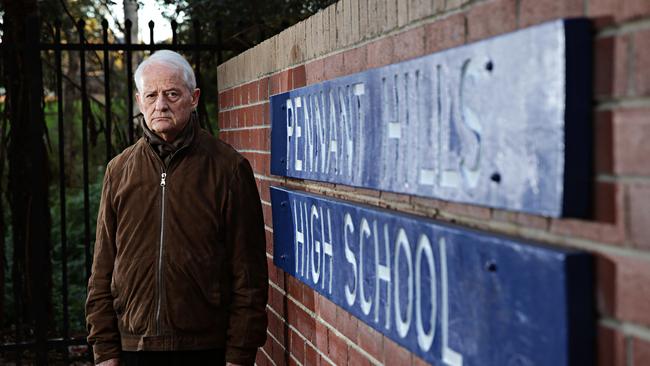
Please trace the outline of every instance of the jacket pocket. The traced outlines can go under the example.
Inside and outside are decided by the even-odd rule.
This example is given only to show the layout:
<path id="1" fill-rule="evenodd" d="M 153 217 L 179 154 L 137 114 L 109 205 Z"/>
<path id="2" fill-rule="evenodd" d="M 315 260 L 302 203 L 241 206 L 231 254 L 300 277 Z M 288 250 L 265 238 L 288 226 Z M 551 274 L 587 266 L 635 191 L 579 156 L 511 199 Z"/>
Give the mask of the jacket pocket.
<path id="1" fill-rule="evenodd" d="M 121 299 L 118 287 L 114 276 L 112 276 L 110 290 L 111 288 L 111 293 L 113 300 L 113 306 L 114 310 L 117 315 L 121 315 L 123 311 L 123 308 Z"/>

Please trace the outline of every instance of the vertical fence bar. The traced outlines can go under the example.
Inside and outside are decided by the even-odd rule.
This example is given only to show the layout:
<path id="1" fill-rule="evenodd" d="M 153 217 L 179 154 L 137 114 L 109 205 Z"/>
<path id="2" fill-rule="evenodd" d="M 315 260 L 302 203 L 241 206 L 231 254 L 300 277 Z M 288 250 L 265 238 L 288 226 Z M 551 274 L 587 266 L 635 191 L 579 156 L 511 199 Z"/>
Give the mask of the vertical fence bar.
<path id="1" fill-rule="evenodd" d="M 130 19 L 125 20 L 125 29 L 126 44 L 127 46 L 125 55 L 126 59 L 127 79 L 126 83 L 127 87 L 127 96 L 128 136 L 129 145 L 134 143 L 133 109 L 133 81 L 132 58 L 132 53 L 131 46 L 132 42 L 131 37 L 131 30 L 132 24 Z"/>
<path id="2" fill-rule="evenodd" d="M 172 37 L 172 43 L 173 45 L 177 45 L 178 40 L 177 37 L 177 27 L 178 25 L 175 19 L 171 21 Z"/>
<path id="3" fill-rule="evenodd" d="M 110 69 L 108 45 L 108 21 L 104 18 L 102 21 L 104 50 L 103 60 L 104 68 L 104 80 L 105 102 L 105 128 L 106 150 L 106 162 L 108 163 L 112 156 L 112 132 L 111 109 L 110 86 Z"/>
<path id="4" fill-rule="evenodd" d="M 58 114 L 58 146 L 59 168 L 59 189 L 60 211 L 60 230 L 61 252 L 62 312 L 63 322 L 62 327 L 65 346 L 64 355 L 64 363 L 69 364 L 69 357 L 67 344 L 69 340 L 69 320 L 68 297 L 67 251 L 66 187 L 65 174 L 65 146 L 63 118 L 63 100 L 62 77 L 62 59 L 60 46 L 61 44 L 61 23 L 58 19 L 55 24 L 55 44 L 57 47 L 55 51 L 56 73 L 57 110 Z"/>
<path id="5" fill-rule="evenodd" d="M 80 54 L 80 70 L 82 109 L 82 143 L 83 165 L 83 185 L 84 207 L 84 243 L 85 253 L 86 275 L 86 282 L 89 278 L 91 269 L 90 242 L 90 219 L 89 196 L 89 181 L 88 131 L 89 107 L 87 97 L 86 74 L 85 52 L 84 48 L 85 42 L 84 30 L 85 22 L 80 19 L 78 23 L 79 32 Z"/>
<path id="6" fill-rule="evenodd" d="M 154 23 L 151 19 L 148 23 L 150 40 L 149 43 L 151 47 L 150 48 L 150 54 L 152 54 L 155 52 L 153 47 L 155 43 L 154 40 Z"/>
<path id="7" fill-rule="evenodd" d="M 197 85 L 198 87 L 202 86 L 201 67 L 200 47 L 201 41 L 201 29 L 200 24 L 196 19 L 193 23 L 194 33 L 194 39 L 195 43 L 193 56 L 194 60 L 195 68 L 195 74 Z M 203 126 L 207 128 L 210 134 L 214 134 L 212 127 L 209 121 L 208 115 L 204 100 L 205 100 L 205 95 L 204 98 L 199 98 L 199 103 L 198 107 L 199 111 L 199 120 Z"/>

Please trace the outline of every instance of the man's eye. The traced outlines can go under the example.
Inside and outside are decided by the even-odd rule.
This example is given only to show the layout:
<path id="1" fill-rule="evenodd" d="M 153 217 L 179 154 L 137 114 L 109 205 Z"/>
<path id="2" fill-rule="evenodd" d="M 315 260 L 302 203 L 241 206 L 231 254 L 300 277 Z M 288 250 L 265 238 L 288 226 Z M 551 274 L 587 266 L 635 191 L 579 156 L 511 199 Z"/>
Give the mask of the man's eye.
<path id="1" fill-rule="evenodd" d="M 180 95 L 175 91 L 169 91 L 171 92 L 167 92 L 167 97 L 172 98 L 176 98 Z"/>
<path id="2" fill-rule="evenodd" d="M 155 100 L 156 96 L 155 94 L 148 94 L 144 96 L 146 97 L 145 98 L 148 100 Z"/>

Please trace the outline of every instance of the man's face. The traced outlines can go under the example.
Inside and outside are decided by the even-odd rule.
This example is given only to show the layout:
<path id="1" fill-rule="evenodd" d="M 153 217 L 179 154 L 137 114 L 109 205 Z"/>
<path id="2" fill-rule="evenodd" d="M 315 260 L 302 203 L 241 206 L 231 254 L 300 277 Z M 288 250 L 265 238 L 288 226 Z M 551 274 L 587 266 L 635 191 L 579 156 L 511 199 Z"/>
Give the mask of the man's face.
<path id="1" fill-rule="evenodd" d="M 142 71 L 142 90 L 136 94 L 137 103 L 143 115 L 148 128 L 168 142 L 173 141 L 189 121 L 192 110 L 197 106 L 200 93 L 199 89 L 190 92 L 182 76 L 181 71 L 167 65 L 151 64 Z"/>

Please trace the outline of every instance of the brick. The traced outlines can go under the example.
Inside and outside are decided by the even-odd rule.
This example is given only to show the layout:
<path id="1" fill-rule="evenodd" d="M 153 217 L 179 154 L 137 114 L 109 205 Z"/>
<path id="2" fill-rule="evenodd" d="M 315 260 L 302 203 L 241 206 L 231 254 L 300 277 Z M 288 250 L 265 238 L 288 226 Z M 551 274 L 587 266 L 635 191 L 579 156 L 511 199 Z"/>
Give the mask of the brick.
<path id="1" fill-rule="evenodd" d="M 360 41 L 360 34 L 359 32 L 360 28 L 359 15 L 359 0 L 348 0 L 349 6 L 349 41 L 352 45 Z"/>
<path id="2" fill-rule="evenodd" d="M 336 329 L 341 332 L 344 336 L 353 341 L 356 339 L 358 330 L 358 320 L 348 312 L 337 306 L 336 311 Z"/>
<path id="3" fill-rule="evenodd" d="M 303 310 L 301 308 L 297 308 L 297 322 L 293 323 L 293 324 L 304 337 L 309 341 L 313 341 L 315 336 L 316 320 Z"/>
<path id="4" fill-rule="evenodd" d="M 462 12 L 458 14 L 455 14 L 426 25 L 425 28 L 425 53 L 431 53 L 457 46 L 461 45 L 465 43 L 465 16 Z"/>
<path id="5" fill-rule="evenodd" d="M 331 52 L 337 49 L 338 26 L 336 16 L 336 4 L 333 4 L 324 10 L 328 13 L 329 27 L 328 46 L 325 53 Z"/>
<path id="6" fill-rule="evenodd" d="M 266 341 L 263 347 L 262 347 L 266 353 L 267 355 L 271 356 L 273 353 L 273 341 L 272 337 L 267 336 Z"/>
<path id="7" fill-rule="evenodd" d="M 322 366 L 336 366 L 333 364 L 328 360 L 325 357 L 321 356 L 320 357 L 320 361 L 319 361 Z"/>
<path id="8" fill-rule="evenodd" d="M 446 0 L 445 2 L 445 6 L 446 10 L 451 10 L 459 8 L 466 3 L 470 1 L 468 0 Z M 433 1 L 438 1 L 442 2 L 442 0 L 435 0 Z"/>
<path id="9" fill-rule="evenodd" d="M 623 208 L 625 197 L 623 190 L 618 187 L 608 192 L 607 190 L 612 188 L 603 187 L 597 182 L 593 200 L 596 204 L 596 209 L 595 213 L 597 221 L 591 220 L 567 219 L 551 219 L 549 230 L 554 233 L 569 236 L 580 237 L 600 242 L 616 244 L 622 245 L 626 238 L 626 232 L 625 227 L 626 215 Z M 600 212 L 608 207 L 615 207 L 615 212 L 613 217 Z M 613 218 L 615 222 L 609 222 Z"/>
<path id="10" fill-rule="evenodd" d="M 633 360 L 632 365 L 650 365 L 650 341 L 644 340 L 638 338 L 634 338 L 632 347 L 633 351 Z"/>
<path id="11" fill-rule="evenodd" d="M 620 174 L 641 175 L 650 175 L 650 144 L 647 143 L 650 141 L 650 108 L 636 108 L 634 109 L 625 109 L 615 111 L 613 117 L 613 125 L 614 173 Z"/>
<path id="12" fill-rule="evenodd" d="M 273 362 L 277 365 L 283 364 L 281 365 L 287 364 L 286 360 L 286 356 L 284 346 L 274 341 L 272 351 L 273 349 L 272 358 Z"/>
<path id="13" fill-rule="evenodd" d="M 328 345 L 328 328 L 324 324 L 320 322 L 316 322 L 315 327 L 315 331 L 313 343 L 322 353 L 327 353 Z"/>
<path id="14" fill-rule="evenodd" d="M 398 3 L 397 5 L 398 0 L 386 0 L 386 20 L 382 28 L 382 32 L 387 32 L 392 30 L 397 27 L 397 9 Z"/>
<path id="15" fill-rule="evenodd" d="M 263 354 L 262 350 L 258 350 L 257 355 L 256 353 L 255 365 L 258 366 L 264 366 L 268 365 L 268 359 L 264 353 Z"/>
<path id="16" fill-rule="evenodd" d="M 623 0 L 619 1 L 605 0 L 589 0 L 588 7 L 588 13 L 589 17 L 608 17 L 615 22 L 623 22 L 621 21 L 636 19 L 650 15 L 650 3 L 646 0 Z"/>
<path id="17" fill-rule="evenodd" d="M 394 46 L 392 37 L 385 37 L 371 43 L 367 45 L 368 49 L 367 60 L 368 68 L 380 67 L 386 65 L 391 64 L 394 57 Z"/>
<path id="18" fill-rule="evenodd" d="M 241 87 L 239 86 L 234 88 L 233 89 L 233 107 L 236 107 L 241 105 L 242 103 L 241 91 Z"/>
<path id="19" fill-rule="evenodd" d="M 255 81 L 248 84 L 248 98 L 249 98 L 248 102 L 250 103 L 254 103 L 258 101 L 259 99 L 259 82 Z"/>
<path id="20" fill-rule="evenodd" d="M 289 352 L 302 364 L 304 363 L 305 355 L 305 342 L 295 331 L 290 331 L 290 337 Z"/>
<path id="21" fill-rule="evenodd" d="M 519 27 L 526 27 L 532 25 L 559 18 L 564 18 L 582 16 L 584 13 L 584 7 L 583 0 L 546 0 L 542 1 L 536 0 L 521 0 L 519 7 Z"/>
<path id="22" fill-rule="evenodd" d="M 398 345 L 390 339 L 384 337 L 384 356 L 383 360 L 385 365 L 411 365 L 411 353 L 404 348 Z"/>
<path id="23" fill-rule="evenodd" d="M 286 92 L 290 90 L 291 90 L 291 80 L 289 70 L 285 70 L 280 73 L 280 80 L 279 78 L 280 86 L 280 92 Z"/>
<path id="24" fill-rule="evenodd" d="M 345 0 L 339 0 L 335 5 L 336 12 L 337 32 L 337 38 L 336 49 L 340 49 L 345 47 L 348 43 L 348 29 L 350 25 L 348 21 L 349 16 L 345 11 L 346 3 L 349 3 Z"/>
<path id="25" fill-rule="evenodd" d="M 517 213 L 517 223 L 518 223 L 526 227 L 538 229 L 543 230 L 547 230 L 549 226 L 549 220 L 545 217 L 533 215 L 522 213 Z"/>
<path id="26" fill-rule="evenodd" d="M 611 111 L 600 111 L 595 113 L 594 122 L 594 164 L 596 173 L 607 174 L 611 174 L 613 171 L 613 114 Z"/>
<path id="27" fill-rule="evenodd" d="M 635 247 L 646 250 L 650 250 L 650 183 L 634 183 L 627 186 L 627 201 L 629 206 L 630 234 L 630 239 Z"/>
<path id="28" fill-rule="evenodd" d="M 344 74 L 351 74 L 363 71 L 367 68 L 367 47 L 358 47 L 344 52 L 343 54 Z"/>
<path id="29" fill-rule="evenodd" d="M 336 325 L 336 305 L 321 295 L 316 295 L 316 312 L 318 316 L 326 322 L 332 325 Z"/>
<path id="30" fill-rule="evenodd" d="M 316 292 L 307 286 L 303 286 L 303 305 L 309 310 L 313 312 L 315 312 L 315 298 Z"/>
<path id="31" fill-rule="evenodd" d="M 336 189 L 340 191 L 347 192 L 354 192 L 361 196 L 378 197 L 380 196 L 381 192 L 376 190 L 363 188 L 354 187 L 341 184 L 336 184 Z"/>
<path id="32" fill-rule="evenodd" d="M 383 336 L 378 332 L 372 328 L 362 322 L 358 322 L 358 330 L 356 344 L 373 357 L 378 360 L 382 360 L 383 356 Z"/>
<path id="33" fill-rule="evenodd" d="M 603 326 L 599 326 L 597 336 L 597 348 L 598 366 L 625 366 L 625 357 L 626 353 L 625 348 L 625 338 L 621 333 L 614 329 L 608 328 Z"/>
<path id="34" fill-rule="evenodd" d="M 263 101 L 269 99 L 269 77 L 265 77 L 259 80 L 259 100 Z"/>
<path id="35" fill-rule="evenodd" d="M 600 292 L 603 285 L 607 286 L 605 296 L 600 304 L 600 311 L 613 316 L 618 319 L 647 326 L 650 325 L 650 260 L 632 256 L 618 256 L 601 254 L 597 262 L 599 279 L 598 287 Z M 612 279 L 604 279 L 608 275 Z M 606 280 L 610 283 L 602 283 Z"/>
<path id="36" fill-rule="evenodd" d="M 339 53 L 329 56 L 324 59 L 324 79 L 327 80 L 333 79 L 344 75 L 343 53 Z"/>
<path id="37" fill-rule="evenodd" d="M 306 85 L 306 79 L 305 66 L 301 65 L 290 70 L 291 78 L 291 88 L 294 89 L 298 88 L 303 87 Z"/>
<path id="38" fill-rule="evenodd" d="M 397 26 L 400 27 L 404 26 L 404 25 L 408 24 L 409 7 L 410 3 L 409 5 L 410 0 L 397 0 Z"/>
<path id="39" fill-rule="evenodd" d="M 367 24 L 366 35 L 370 37 L 375 37 L 381 30 L 382 25 L 385 18 L 385 14 L 382 14 L 382 10 L 385 10 L 385 5 L 378 1 L 368 0 L 367 5 L 368 22 Z"/>
<path id="40" fill-rule="evenodd" d="M 271 311 L 267 311 L 268 317 L 268 327 L 267 329 L 271 335 L 279 341 L 279 342 L 284 343 L 285 335 L 285 329 L 283 321 Z"/>
<path id="41" fill-rule="evenodd" d="M 500 209 L 493 209 L 492 214 L 492 220 L 497 221 L 504 222 L 515 223 L 517 219 L 517 212 L 498 210 Z"/>
<path id="42" fill-rule="evenodd" d="M 277 94 L 281 92 L 280 83 L 280 73 L 276 73 L 269 78 L 269 85 L 270 95 L 273 95 Z"/>
<path id="43" fill-rule="evenodd" d="M 468 41 L 474 41 L 512 31 L 516 29 L 516 0 L 491 0 L 472 7 L 467 13 L 468 35 Z"/>
<path id="44" fill-rule="evenodd" d="M 393 63 L 402 61 L 421 56 L 424 54 L 425 46 L 425 27 L 421 26 L 402 33 L 397 34 L 393 36 L 394 38 L 393 42 L 394 46 L 394 56 Z"/>
<path id="45" fill-rule="evenodd" d="M 380 204 L 382 207 L 393 208 L 391 203 L 395 203 L 408 204 L 411 202 L 411 196 L 404 194 L 399 194 L 391 192 L 381 191 L 380 194 L 381 201 Z"/>
<path id="46" fill-rule="evenodd" d="M 310 343 L 306 343 L 305 352 L 305 361 L 304 365 L 307 366 L 319 366 L 319 356 L 316 350 Z"/>
<path id="47" fill-rule="evenodd" d="M 485 207 L 465 204 L 461 204 L 452 202 L 447 202 L 441 210 L 458 215 L 471 217 L 480 219 L 489 220 L 491 216 L 490 208 Z"/>
<path id="48" fill-rule="evenodd" d="M 288 276 L 286 281 L 287 287 L 286 292 L 287 290 L 287 294 L 297 300 L 297 301 L 302 303 L 302 286 L 299 280 L 292 276 Z"/>
<path id="49" fill-rule="evenodd" d="M 634 68 L 631 71 L 634 82 L 635 95 L 640 96 L 646 96 L 650 95 L 650 29 L 647 29 L 634 33 L 633 40 L 634 44 L 633 61 Z M 650 0 L 646 3 L 650 4 Z"/>
<path id="50" fill-rule="evenodd" d="M 354 348 L 349 346 L 348 351 L 348 360 L 347 365 L 352 366 L 371 366 L 372 364 L 367 358 Z"/>
<path id="51" fill-rule="evenodd" d="M 628 86 L 627 68 L 631 44 L 631 35 L 623 35 L 614 37 L 600 38 L 596 39 L 594 43 L 594 72 L 593 76 L 594 80 L 594 95 L 597 97 L 622 96 L 627 94 Z"/>
<path id="52" fill-rule="evenodd" d="M 306 85 L 311 85 L 320 82 L 324 80 L 324 59 L 319 59 L 314 61 L 310 62 L 305 65 L 306 81 Z"/>
<path id="53" fill-rule="evenodd" d="M 432 2 L 429 0 L 409 0 L 409 7 L 408 11 L 409 15 L 409 22 L 412 22 L 430 15 L 433 13 Z"/>
<path id="54" fill-rule="evenodd" d="M 617 184 L 609 182 L 596 182 L 594 188 L 594 220 L 598 222 L 609 223 L 614 224 L 619 221 L 622 214 L 623 205 L 620 198 L 622 196 L 621 187 Z"/>
<path id="55" fill-rule="evenodd" d="M 347 365 L 347 358 L 348 354 L 347 350 L 348 346 L 343 339 L 335 335 L 332 331 L 328 331 L 328 350 L 327 354 L 329 358 L 333 361 L 335 365 Z"/>
<path id="56" fill-rule="evenodd" d="M 266 244 L 266 252 L 271 255 L 273 255 L 273 234 L 267 230 L 265 230 Z M 278 279 L 277 277 L 277 273 L 271 259 L 269 257 L 269 277 L 273 282 L 277 284 Z"/>
<path id="57" fill-rule="evenodd" d="M 272 309 L 277 313 L 286 317 L 285 313 L 286 309 L 285 308 L 285 299 L 281 292 L 279 292 L 274 286 L 269 286 L 269 303 Z"/>
<path id="58" fill-rule="evenodd" d="M 368 13 L 368 2 L 373 2 L 373 0 L 359 0 L 359 20 L 358 18 L 359 26 L 359 31 L 360 41 L 368 37 L 369 18 Z M 394 0 L 388 0 L 391 1 L 396 1 Z"/>

